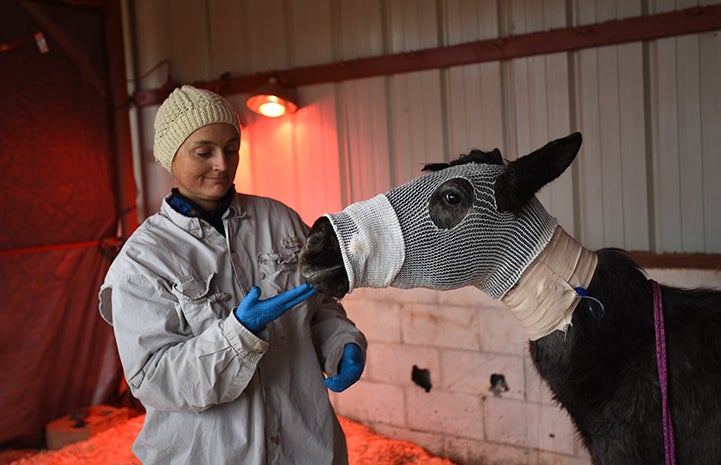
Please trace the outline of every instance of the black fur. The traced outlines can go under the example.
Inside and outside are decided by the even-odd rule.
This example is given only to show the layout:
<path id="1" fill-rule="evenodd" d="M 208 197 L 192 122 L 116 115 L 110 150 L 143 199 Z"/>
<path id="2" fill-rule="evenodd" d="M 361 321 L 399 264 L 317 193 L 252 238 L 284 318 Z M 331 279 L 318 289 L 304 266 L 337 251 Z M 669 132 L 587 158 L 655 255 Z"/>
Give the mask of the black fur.
<path id="1" fill-rule="evenodd" d="M 577 132 L 567 136 L 550 142 L 543 147 L 527 155 L 510 162 L 506 170 L 496 178 L 495 189 L 497 211 L 518 213 L 543 186 L 560 176 L 571 164 L 579 150 L 582 142 L 582 135 Z"/>
<path id="2" fill-rule="evenodd" d="M 656 362 L 652 290 L 642 270 L 622 251 L 615 249 L 598 250 L 599 264 L 588 289 L 590 295 L 604 303 L 605 313 L 601 320 L 595 317 L 583 299 L 574 312 L 572 325 L 565 334 L 559 331 L 529 344 L 531 356 L 538 371 L 550 387 L 555 399 L 568 411 L 595 465 L 664 464 L 661 399 Z M 670 403 L 674 427 L 677 461 L 679 465 L 721 465 L 721 310 L 721 292 L 705 289 L 688 290 L 663 286 L 662 291 L 666 325 Z"/>
<path id="3" fill-rule="evenodd" d="M 479 163 L 500 165 L 504 163 L 500 150 L 496 148 L 490 152 L 486 152 L 481 150 L 475 149 L 468 154 L 462 154 L 456 159 L 448 163 L 431 163 L 424 165 L 422 171 L 438 171 L 452 166 L 470 163 Z"/>

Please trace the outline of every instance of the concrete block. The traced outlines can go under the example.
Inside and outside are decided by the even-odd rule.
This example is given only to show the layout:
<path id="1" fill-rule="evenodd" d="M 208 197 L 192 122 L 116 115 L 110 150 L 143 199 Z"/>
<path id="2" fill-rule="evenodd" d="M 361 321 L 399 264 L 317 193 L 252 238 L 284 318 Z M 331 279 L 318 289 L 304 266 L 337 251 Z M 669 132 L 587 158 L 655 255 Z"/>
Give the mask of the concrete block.
<path id="1" fill-rule="evenodd" d="M 394 425 L 406 426 L 405 414 L 404 389 L 390 384 L 373 382 L 361 380 L 339 395 L 333 397 L 333 403 L 337 413 L 346 417 L 366 423 L 377 422 Z"/>
<path id="2" fill-rule="evenodd" d="M 464 306 L 477 309 L 486 308 L 494 308 L 507 310 L 505 306 L 499 301 L 492 298 L 487 294 L 474 287 L 468 286 L 458 289 L 440 292 L 438 298 L 438 304 L 441 306 Z"/>
<path id="3" fill-rule="evenodd" d="M 576 432 L 567 414 L 558 407 L 493 397 L 484 398 L 484 416 L 486 433 L 486 439 L 495 442 L 537 450 L 548 451 L 568 455 L 575 455 L 577 451 L 576 442 Z"/>
<path id="4" fill-rule="evenodd" d="M 369 342 L 401 342 L 401 319 L 400 314 L 401 308 L 401 304 L 397 303 L 363 299 L 355 299 L 342 302 L 349 317 L 364 334 Z"/>
<path id="5" fill-rule="evenodd" d="M 528 352 L 528 336 L 518 320 L 510 310 L 496 308 L 478 309 L 478 319 L 477 319 L 481 342 L 481 347 L 482 351 L 487 352 L 500 353 L 512 355 L 523 355 Z"/>
<path id="6" fill-rule="evenodd" d="M 487 440 L 503 444 L 527 448 L 532 447 L 529 438 L 528 426 L 531 416 L 530 411 L 534 405 L 524 402 L 520 402 L 516 400 L 493 397 L 485 397 L 483 404 L 483 417 Z"/>
<path id="7" fill-rule="evenodd" d="M 484 438 L 483 413 L 480 397 L 461 393 L 456 393 L 433 389 L 429 393 L 423 390 L 408 388 L 406 392 L 406 409 L 409 427 L 420 431 L 480 439 Z"/>
<path id="8" fill-rule="evenodd" d="M 417 303 L 434 304 L 438 302 L 439 296 L 442 291 L 421 288 L 411 289 L 401 289 L 390 287 L 386 288 L 360 288 L 355 290 L 344 298 L 343 302 L 354 298 L 358 298 L 364 300 L 372 300 L 395 303 Z"/>
<path id="9" fill-rule="evenodd" d="M 539 465 L 537 459 L 537 453 L 526 448 L 516 447 L 466 438 L 452 437 L 446 439 L 443 455 L 447 457 L 455 463 L 461 465 Z"/>
<path id="10" fill-rule="evenodd" d="M 443 291 L 423 288 L 405 289 L 387 288 L 391 290 L 395 291 L 393 297 L 402 303 L 422 304 L 437 305 L 439 300 L 443 293 Z"/>
<path id="11" fill-rule="evenodd" d="M 429 370 L 433 381 L 433 376 L 440 378 L 440 360 L 439 349 L 402 344 L 392 344 L 374 343 L 369 345 L 367 354 L 368 358 L 364 375 L 368 380 L 393 384 L 405 387 L 415 385 L 411 378 L 413 366 Z"/>
<path id="12" fill-rule="evenodd" d="M 445 349 L 441 351 L 441 376 L 439 387 L 445 390 L 486 396 L 495 395 L 491 390 L 491 374 L 501 374 L 505 378 L 509 391 L 500 393 L 501 397 L 525 400 L 525 386 L 526 388 L 524 361 L 523 357 L 500 354 L 490 354 L 482 352 Z"/>
<path id="13" fill-rule="evenodd" d="M 591 462 L 590 457 L 584 456 L 570 456 L 561 454 L 539 451 L 536 453 L 537 457 L 537 465 L 592 465 Z"/>
<path id="14" fill-rule="evenodd" d="M 408 304 L 403 306 L 401 313 L 403 341 L 410 344 L 449 348 L 476 350 L 481 349 L 478 331 L 478 323 L 479 313 L 474 309 L 463 307 L 446 307 L 440 308 L 436 306 L 416 304 Z"/>
<path id="15" fill-rule="evenodd" d="M 528 404 L 529 421 L 528 424 L 528 445 L 535 449 L 569 455 L 575 455 L 577 451 L 577 436 L 576 431 L 567 413 L 559 407 L 550 406 L 541 404 L 532 404 Z"/>
<path id="16" fill-rule="evenodd" d="M 458 465 L 584 465 L 591 465 L 590 457 L 584 456 L 568 455 L 505 445 L 463 438 L 448 437 L 446 441 L 442 455 L 448 457 Z"/>

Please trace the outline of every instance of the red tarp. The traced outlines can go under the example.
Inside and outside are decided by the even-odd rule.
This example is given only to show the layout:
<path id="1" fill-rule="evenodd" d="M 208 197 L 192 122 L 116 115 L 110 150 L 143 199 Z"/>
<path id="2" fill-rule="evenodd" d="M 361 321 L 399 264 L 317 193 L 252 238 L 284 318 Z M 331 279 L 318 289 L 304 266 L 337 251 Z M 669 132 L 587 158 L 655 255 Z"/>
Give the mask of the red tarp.
<path id="1" fill-rule="evenodd" d="M 0 50 L 0 81 L 0 189 L 3 198 L 0 219 L 0 448 L 43 447 L 45 423 L 82 407 L 112 401 L 122 380 L 111 328 L 101 320 L 97 310 L 97 291 L 111 260 L 96 243 L 102 239 L 116 235 L 115 161 L 112 152 L 112 107 L 109 96 L 102 11 L 43 2 L 13 1 L 0 5 Z M 41 53 L 32 34 L 43 31 L 50 52 Z M 52 21 L 43 24 L 44 16 Z"/>

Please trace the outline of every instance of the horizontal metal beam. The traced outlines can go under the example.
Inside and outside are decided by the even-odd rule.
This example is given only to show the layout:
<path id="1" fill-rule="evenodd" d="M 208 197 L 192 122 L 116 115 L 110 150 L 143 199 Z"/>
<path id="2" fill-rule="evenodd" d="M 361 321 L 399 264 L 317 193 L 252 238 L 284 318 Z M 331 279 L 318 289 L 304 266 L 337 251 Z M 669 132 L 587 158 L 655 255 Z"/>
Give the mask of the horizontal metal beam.
<path id="1" fill-rule="evenodd" d="M 421 50 L 338 62 L 242 75 L 229 74 L 217 80 L 192 83 L 197 86 L 214 90 L 222 94 L 248 93 L 275 76 L 286 86 L 294 87 L 434 69 L 439 69 L 470 64 L 570 51 L 712 31 L 721 29 L 721 4 L 625 19 L 613 20 L 596 24 L 550 30 Z M 169 94 L 167 88 L 137 91 L 133 96 L 133 102 L 139 106 L 158 104 Z"/>
<path id="2" fill-rule="evenodd" d="M 658 268 L 689 269 L 696 269 L 717 270 L 721 269 L 721 254 L 710 254 L 698 253 L 694 254 L 684 253 L 656 253 L 644 251 L 631 251 L 630 254 L 643 268 Z"/>

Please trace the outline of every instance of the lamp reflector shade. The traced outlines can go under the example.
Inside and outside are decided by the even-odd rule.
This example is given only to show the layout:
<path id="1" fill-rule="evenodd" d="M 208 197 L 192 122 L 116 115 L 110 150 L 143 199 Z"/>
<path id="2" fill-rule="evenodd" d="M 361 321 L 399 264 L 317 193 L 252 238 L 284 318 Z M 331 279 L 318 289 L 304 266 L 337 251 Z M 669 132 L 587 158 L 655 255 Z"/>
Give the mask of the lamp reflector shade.
<path id="1" fill-rule="evenodd" d="M 278 83 L 276 79 L 272 79 L 267 83 L 262 85 L 247 99 L 246 104 L 249 109 L 254 112 L 269 117 L 278 117 L 288 113 L 295 112 L 298 108 L 293 95 L 288 89 Z"/>

